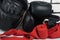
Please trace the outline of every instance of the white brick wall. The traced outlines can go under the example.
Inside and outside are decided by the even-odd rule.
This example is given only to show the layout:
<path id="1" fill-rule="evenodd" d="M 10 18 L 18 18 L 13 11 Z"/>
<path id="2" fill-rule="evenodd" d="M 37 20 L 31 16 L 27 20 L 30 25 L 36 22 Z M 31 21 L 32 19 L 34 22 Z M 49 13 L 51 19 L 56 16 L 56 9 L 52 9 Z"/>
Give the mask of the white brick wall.
<path id="1" fill-rule="evenodd" d="M 31 1 L 44 1 L 49 2 L 51 0 L 28 0 L 29 4 Z M 56 2 L 60 3 L 60 0 L 54 0 L 51 2 L 56 3 Z"/>
<path id="2" fill-rule="evenodd" d="M 29 4 L 31 1 L 45 1 L 50 3 L 50 0 L 28 0 Z"/>
<path id="3" fill-rule="evenodd" d="M 60 3 L 60 0 L 52 0 L 53 3 Z"/>

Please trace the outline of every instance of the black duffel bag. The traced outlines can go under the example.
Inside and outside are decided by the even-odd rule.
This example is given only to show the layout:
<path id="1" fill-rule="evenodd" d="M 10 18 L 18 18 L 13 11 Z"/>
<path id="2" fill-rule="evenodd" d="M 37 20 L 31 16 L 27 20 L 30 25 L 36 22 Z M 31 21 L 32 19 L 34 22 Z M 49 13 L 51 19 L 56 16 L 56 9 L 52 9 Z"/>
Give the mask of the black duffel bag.
<path id="1" fill-rule="evenodd" d="M 27 0 L 0 0 L 0 29 L 4 30 L 5 31 L 9 30 L 11 28 L 16 28 L 17 26 L 20 22 L 19 20 L 22 18 L 24 12 L 27 8 Z"/>

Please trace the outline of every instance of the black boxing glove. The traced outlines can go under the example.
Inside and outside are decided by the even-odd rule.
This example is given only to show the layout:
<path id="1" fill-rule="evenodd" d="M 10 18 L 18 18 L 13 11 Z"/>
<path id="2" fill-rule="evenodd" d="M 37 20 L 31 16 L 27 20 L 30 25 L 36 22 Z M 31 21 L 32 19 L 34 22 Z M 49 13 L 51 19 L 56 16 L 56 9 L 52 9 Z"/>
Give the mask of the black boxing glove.
<path id="1" fill-rule="evenodd" d="M 19 24 L 17 23 L 22 16 L 24 14 L 22 13 L 24 9 L 25 11 L 27 8 L 27 2 L 26 4 L 25 0 L 3 0 L 1 1 L 0 10 L 0 29 L 4 30 L 5 31 L 11 28 L 14 28 Z"/>
<path id="2" fill-rule="evenodd" d="M 34 19 L 30 13 L 28 12 L 27 12 L 23 22 L 23 27 L 22 25 L 23 30 L 27 32 L 31 32 L 33 30 L 34 26 Z"/>
<path id="3" fill-rule="evenodd" d="M 50 15 L 51 17 L 52 12 L 52 8 L 51 4 L 47 3 L 47 2 L 35 1 L 33 2 L 31 2 L 30 5 L 29 10 L 31 15 L 34 17 L 35 21 L 35 25 L 42 23 L 45 18 L 49 18 Z"/>
<path id="4" fill-rule="evenodd" d="M 48 19 L 48 27 L 49 29 L 55 26 L 59 20 L 59 16 L 53 15 L 51 15 Z"/>

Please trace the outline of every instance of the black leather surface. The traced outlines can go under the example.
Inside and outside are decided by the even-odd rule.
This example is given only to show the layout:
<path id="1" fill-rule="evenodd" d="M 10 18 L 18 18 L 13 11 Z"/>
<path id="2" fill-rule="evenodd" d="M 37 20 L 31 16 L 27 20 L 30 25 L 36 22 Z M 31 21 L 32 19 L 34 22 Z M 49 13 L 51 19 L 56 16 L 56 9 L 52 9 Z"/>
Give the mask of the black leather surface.
<path id="1" fill-rule="evenodd" d="M 20 18 L 21 18 L 23 13 L 21 12 L 27 8 L 27 4 L 26 4 L 25 0 L 20 1 L 22 0 L 1 0 L 1 2 L 0 5 L 1 3 L 0 8 L 0 29 L 4 30 L 8 30 L 8 29 L 17 27 L 18 23 L 17 23 Z"/>
<path id="2" fill-rule="evenodd" d="M 30 5 L 29 10 L 31 14 L 34 18 L 36 23 L 34 24 L 38 24 L 42 23 L 45 18 L 49 18 L 50 15 L 51 17 L 52 12 L 52 8 L 51 4 L 47 3 L 47 2 L 35 1 L 33 2 L 31 2 Z"/>
<path id="3" fill-rule="evenodd" d="M 23 25 L 23 30 L 27 32 L 31 32 L 33 30 L 34 26 L 34 19 L 30 13 L 28 11 L 27 13 L 24 20 Z"/>
<path id="4" fill-rule="evenodd" d="M 53 15 L 47 19 L 49 20 L 48 23 L 48 28 L 51 28 L 55 26 L 59 20 L 59 16 Z"/>

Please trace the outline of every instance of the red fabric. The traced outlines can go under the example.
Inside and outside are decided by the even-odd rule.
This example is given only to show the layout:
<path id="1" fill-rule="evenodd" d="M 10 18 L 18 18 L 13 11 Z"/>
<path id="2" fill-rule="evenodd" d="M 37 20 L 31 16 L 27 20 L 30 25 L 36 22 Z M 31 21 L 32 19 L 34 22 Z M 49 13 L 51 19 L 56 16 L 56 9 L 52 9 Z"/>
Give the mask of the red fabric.
<path id="1" fill-rule="evenodd" d="M 12 37 L 10 38 L 3 38 L 0 40 L 28 40 L 30 39 L 24 38 L 22 38 Z"/>
<path id="2" fill-rule="evenodd" d="M 57 25 L 48 30 L 47 27 L 47 25 L 45 24 L 39 24 L 41 25 L 37 25 L 33 30 L 31 33 L 24 32 L 23 30 L 18 30 L 12 29 L 8 31 L 3 34 L 0 35 L 0 39 L 3 40 L 31 40 L 36 38 L 37 39 L 49 38 L 47 37 L 51 38 L 55 38 L 60 37 L 60 24 L 55 24 Z M 23 38 L 17 37 L 15 36 L 25 36 Z M 12 37 L 6 37 L 10 35 L 15 35 Z M 4 37 L 4 35 L 5 35 L 5 36 Z"/>
<path id="3" fill-rule="evenodd" d="M 30 40 L 26 37 L 22 37 L 24 38 L 15 37 L 18 36 L 23 36 L 29 34 L 21 30 L 19 30 L 12 29 L 8 31 L 1 35 L 0 34 L 0 39 L 3 40 Z M 12 37 L 6 37 L 11 35 L 16 35 Z M 5 35 L 7 36 L 2 36 Z"/>
<path id="4" fill-rule="evenodd" d="M 31 33 L 34 37 L 39 38 L 47 38 L 48 36 L 48 30 L 46 24 L 40 24 L 42 25 L 37 25 L 35 29 L 34 27 L 34 29 Z"/>
<path id="5" fill-rule="evenodd" d="M 60 38 L 60 24 L 57 24 L 57 25 L 49 30 L 49 37 L 52 38 Z"/>

